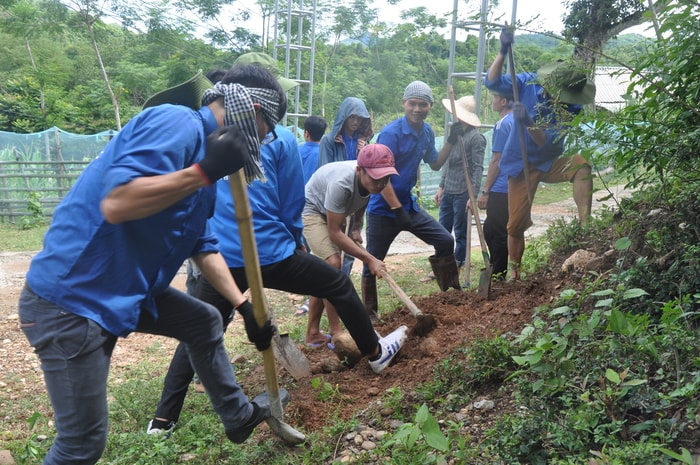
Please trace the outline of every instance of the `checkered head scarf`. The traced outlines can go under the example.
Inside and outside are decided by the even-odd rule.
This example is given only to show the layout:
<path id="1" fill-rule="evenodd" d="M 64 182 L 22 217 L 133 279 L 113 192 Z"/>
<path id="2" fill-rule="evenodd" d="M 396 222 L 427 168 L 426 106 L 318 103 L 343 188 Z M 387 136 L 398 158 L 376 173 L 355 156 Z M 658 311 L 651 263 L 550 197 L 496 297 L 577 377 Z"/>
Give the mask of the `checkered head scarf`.
<path id="1" fill-rule="evenodd" d="M 277 91 L 264 88 L 250 88 L 236 83 L 224 84 L 219 82 L 214 87 L 206 90 L 202 98 L 202 105 L 207 105 L 218 98 L 223 97 L 225 110 L 224 121 L 224 126 L 236 125 L 246 136 L 248 148 L 252 155 L 252 163 L 247 163 L 244 167 L 246 182 L 250 183 L 257 179 L 265 180 L 260 159 L 260 141 L 258 135 L 255 112 L 254 103 L 260 104 L 263 116 L 272 129 L 278 121 L 278 110 L 280 97 Z"/>

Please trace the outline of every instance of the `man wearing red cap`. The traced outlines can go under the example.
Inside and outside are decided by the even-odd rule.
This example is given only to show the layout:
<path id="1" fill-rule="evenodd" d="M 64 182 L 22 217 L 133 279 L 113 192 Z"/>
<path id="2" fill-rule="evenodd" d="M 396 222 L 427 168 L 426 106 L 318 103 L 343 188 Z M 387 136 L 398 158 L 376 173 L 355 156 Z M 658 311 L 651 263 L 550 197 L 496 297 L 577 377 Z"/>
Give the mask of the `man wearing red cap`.
<path id="1" fill-rule="evenodd" d="M 383 261 L 376 258 L 359 245 L 362 241 L 361 232 L 365 210 L 371 194 L 379 194 L 388 183 L 390 175 L 398 175 L 393 154 L 387 146 L 380 144 L 370 144 L 360 150 L 357 160 L 337 162 L 321 166 L 312 176 L 305 187 L 306 200 L 302 216 L 304 227 L 304 234 L 313 254 L 321 258 L 334 267 L 341 269 L 341 251 L 362 260 L 373 276 L 379 275 L 381 271 L 387 271 Z M 323 342 L 324 337 L 319 330 L 320 321 L 324 307 L 319 298 L 311 297 L 306 342 L 310 344 Z M 337 318 L 330 319 L 331 310 L 329 314 L 330 331 L 333 336 L 342 330 Z M 348 237 L 345 233 L 345 223 L 347 216 L 354 216 L 353 226 Z M 331 305 L 325 302 L 327 311 Z"/>

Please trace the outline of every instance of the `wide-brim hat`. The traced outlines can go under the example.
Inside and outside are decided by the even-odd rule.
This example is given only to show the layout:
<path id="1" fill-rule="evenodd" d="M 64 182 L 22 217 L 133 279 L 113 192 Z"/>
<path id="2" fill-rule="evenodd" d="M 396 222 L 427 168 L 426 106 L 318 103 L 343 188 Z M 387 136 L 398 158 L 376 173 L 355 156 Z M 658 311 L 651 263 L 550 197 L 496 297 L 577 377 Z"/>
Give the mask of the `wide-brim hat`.
<path id="1" fill-rule="evenodd" d="M 150 107 L 168 103 L 171 104 L 183 105 L 196 110 L 201 108 L 202 98 L 206 90 L 214 86 L 203 74 L 200 69 L 197 74 L 187 81 L 159 92 L 150 97 L 143 105 L 144 109 Z"/>
<path id="2" fill-rule="evenodd" d="M 573 63 L 561 60 L 541 67 L 537 73 L 537 82 L 556 100 L 564 103 L 581 105 L 594 103 L 595 99 L 596 89 L 595 85 L 588 77 L 585 70 Z"/>
<path id="3" fill-rule="evenodd" d="M 481 122 L 476 112 L 476 99 L 470 95 L 468 96 L 464 96 L 455 101 L 455 109 L 456 115 L 453 115 L 459 120 L 473 127 L 481 127 Z M 442 99 L 442 104 L 449 113 L 452 113 L 452 107 L 450 99 Z"/>
<path id="4" fill-rule="evenodd" d="M 256 52 L 251 52 L 240 55 L 234 62 L 233 65 L 242 64 L 253 64 L 261 66 L 265 68 L 273 74 L 284 91 L 285 93 L 299 85 L 297 81 L 282 76 L 280 72 L 276 61 L 270 56 L 264 53 Z"/>

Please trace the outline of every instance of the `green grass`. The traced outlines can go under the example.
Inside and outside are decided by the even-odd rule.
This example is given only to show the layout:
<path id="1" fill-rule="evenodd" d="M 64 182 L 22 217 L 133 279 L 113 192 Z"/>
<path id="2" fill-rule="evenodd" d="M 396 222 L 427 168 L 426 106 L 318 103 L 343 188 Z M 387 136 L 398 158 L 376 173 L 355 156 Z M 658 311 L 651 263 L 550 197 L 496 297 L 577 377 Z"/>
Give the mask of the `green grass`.
<path id="1" fill-rule="evenodd" d="M 43 237 L 46 231 L 47 226 L 39 226 L 28 229 L 20 229 L 16 224 L 0 223 L 0 250 L 4 252 L 13 252 L 36 251 L 40 250 L 42 246 Z"/>

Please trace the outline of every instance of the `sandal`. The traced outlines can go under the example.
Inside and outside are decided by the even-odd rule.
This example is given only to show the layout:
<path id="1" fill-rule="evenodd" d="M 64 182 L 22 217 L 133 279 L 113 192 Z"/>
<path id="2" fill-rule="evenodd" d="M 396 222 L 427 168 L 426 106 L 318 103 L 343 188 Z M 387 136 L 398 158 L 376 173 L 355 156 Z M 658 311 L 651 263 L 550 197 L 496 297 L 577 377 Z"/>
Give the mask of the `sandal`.
<path id="1" fill-rule="evenodd" d="M 325 334 L 324 336 L 326 340 L 325 341 L 310 343 L 304 343 L 306 347 L 314 349 L 322 347 L 327 344 L 331 350 L 334 350 L 335 348 L 331 341 L 332 337 L 330 334 Z"/>
<path id="2" fill-rule="evenodd" d="M 308 299 L 294 314 L 295 317 L 299 317 L 303 316 L 307 314 L 309 310 Z"/>
<path id="3" fill-rule="evenodd" d="M 431 271 L 428 275 L 423 278 L 419 279 L 419 282 L 424 283 L 426 283 L 436 279 L 434 273 L 432 272 Z"/>

